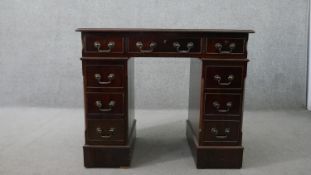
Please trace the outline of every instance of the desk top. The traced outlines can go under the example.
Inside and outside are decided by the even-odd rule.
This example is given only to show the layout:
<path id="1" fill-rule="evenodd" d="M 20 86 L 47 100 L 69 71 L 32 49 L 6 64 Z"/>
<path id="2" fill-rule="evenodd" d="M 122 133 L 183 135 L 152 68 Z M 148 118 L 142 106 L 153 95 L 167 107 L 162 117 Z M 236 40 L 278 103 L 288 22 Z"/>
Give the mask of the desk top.
<path id="1" fill-rule="evenodd" d="M 247 30 L 229 29 L 167 29 L 141 28 L 79 28 L 75 30 L 78 32 L 173 32 L 192 33 L 208 33 L 212 32 L 229 33 L 255 33 L 255 31 L 253 30 Z"/>

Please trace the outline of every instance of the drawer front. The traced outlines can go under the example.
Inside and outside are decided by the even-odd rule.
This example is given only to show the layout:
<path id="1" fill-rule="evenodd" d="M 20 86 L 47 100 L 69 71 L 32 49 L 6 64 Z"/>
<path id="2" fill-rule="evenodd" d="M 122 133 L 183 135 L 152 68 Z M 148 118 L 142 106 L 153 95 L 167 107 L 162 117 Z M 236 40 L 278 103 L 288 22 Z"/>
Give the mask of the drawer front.
<path id="1" fill-rule="evenodd" d="M 93 116 L 94 117 L 106 117 L 123 116 L 124 114 L 124 93 L 120 92 L 111 92 L 107 93 L 87 93 L 86 96 L 86 112 L 89 117 Z"/>
<path id="2" fill-rule="evenodd" d="M 125 134 L 126 136 L 125 129 L 125 121 L 123 120 L 117 120 L 113 119 L 115 120 L 87 120 L 86 127 L 86 140 L 87 144 L 121 144 L 125 143 Z"/>
<path id="3" fill-rule="evenodd" d="M 242 101 L 242 96 L 241 94 L 231 93 L 206 93 L 205 96 L 205 115 L 208 119 L 208 116 L 213 116 L 220 115 L 225 116 L 227 115 L 232 116 L 236 116 L 241 115 Z"/>
<path id="4" fill-rule="evenodd" d="M 162 36 L 152 35 L 143 35 L 141 36 L 137 36 L 129 37 L 129 53 L 172 53 L 177 54 L 175 53 L 181 54 L 186 53 L 184 54 L 191 53 L 201 53 L 201 45 L 202 47 L 201 41 L 201 37 L 187 37 L 177 36 L 179 37 L 166 36 L 160 35 Z"/>
<path id="5" fill-rule="evenodd" d="M 85 34 L 83 39 L 84 43 L 83 42 L 84 46 L 83 51 L 86 53 L 96 53 L 100 55 L 102 54 L 117 53 L 123 53 L 124 51 L 124 39 L 122 36 L 114 34 L 104 33 L 88 33 L 90 34 Z"/>
<path id="6" fill-rule="evenodd" d="M 125 70 L 123 65 L 118 66 L 116 65 L 97 66 L 91 65 L 93 66 L 86 66 L 85 73 L 86 71 L 85 79 L 86 77 L 86 86 L 89 87 L 94 87 L 94 88 L 98 87 L 102 88 L 109 87 L 109 88 L 114 87 L 122 87 L 124 86 L 124 82 Z"/>
<path id="7" fill-rule="evenodd" d="M 225 54 L 230 55 L 241 54 L 245 54 L 246 52 L 246 39 L 244 38 L 208 38 L 207 41 L 207 53 L 212 54 Z"/>
<path id="8" fill-rule="evenodd" d="M 240 141 L 240 136 L 241 131 L 240 122 L 230 121 L 208 121 L 210 122 L 205 122 L 204 126 L 203 135 L 203 142 L 208 145 L 237 145 Z"/>
<path id="9" fill-rule="evenodd" d="M 243 77 L 244 67 L 242 66 L 206 66 L 205 69 L 205 88 L 210 89 L 239 89 L 243 88 Z"/>

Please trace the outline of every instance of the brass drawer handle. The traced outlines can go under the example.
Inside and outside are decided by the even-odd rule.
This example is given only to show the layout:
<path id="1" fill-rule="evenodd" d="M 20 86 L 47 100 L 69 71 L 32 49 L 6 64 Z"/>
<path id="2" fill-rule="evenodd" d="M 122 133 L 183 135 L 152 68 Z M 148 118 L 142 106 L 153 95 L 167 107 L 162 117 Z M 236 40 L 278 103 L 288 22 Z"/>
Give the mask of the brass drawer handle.
<path id="1" fill-rule="evenodd" d="M 108 112 L 112 111 L 113 107 L 115 107 L 116 103 L 115 101 L 111 100 L 108 104 L 108 108 L 103 108 L 102 109 L 103 105 L 101 101 L 96 101 L 96 106 L 97 106 L 99 111 L 104 112 Z"/>
<path id="2" fill-rule="evenodd" d="M 103 129 L 99 127 L 97 129 L 96 127 L 97 134 L 101 135 L 99 136 L 105 139 L 108 139 L 112 137 L 115 133 L 115 128 L 110 128 L 106 133 L 108 134 L 105 134 L 105 132 L 103 132 Z"/>
<path id="3" fill-rule="evenodd" d="M 229 41 L 225 40 L 227 41 L 224 41 L 224 44 L 218 43 L 215 44 L 215 48 L 217 49 L 219 53 L 224 54 L 228 54 L 232 53 L 235 48 L 236 48 L 236 44 L 233 42 L 229 44 Z M 225 46 L 228 46 L 225 48 L 229 48 L 226 50 L 224 50 Z"/>
<path id="4" fill-rule="evenodd" d="M 136 41 L 136 46 L 140 51 L 140 52 L 144 53 L 148 53 L 153 52 L 157 45 L 157 43 L 155 42 L 151 42 L 149 46 L 151 48 L 149 49 L 143 49 L 144 46 L 142 42 L 138 41 L 137 43 Z"/>
<path id="5" fill-rule="evenodd" d="M 101 75 L 97 73 L 95 74 L 94 75 L 95 79 L 97 80 L 98 84 L 105 85 L 113 83 L 112 82 L 113 79 L 114 81 L 115 75 L 112 73 L 110 73 L 107 77 L 108 81 L 101 81 Z"/>
<path id="6" fill-rule="evenodd" d="M 111 51 L 115 46 L 115 42 L 111 41 L 109 41 L 107 45 L 108 49 L 103 49 L 105 50 L 100 49 L 101 45 L 100 42 L 96 41 L 94 43 L 94 47 L 98 49 L 96 50 L 100 53 L 107 53 L 111 52 Z"/>
<path id="7" fill-rule="evenodd" d="M 220 109 L 220 103 L 217 101 L 215 101 L 212 103 L 215 108 L 216 108 L 217 112 L 221 113 L 225 113 L 229 112 L 232 106 L 232 102 L 230 101 L 226 103 L 226 109 Z"/>
<path id="8" fill-rule="evenodd" d="M 227 82 L 221 82 L 221 78 L 222 79 L 220 75 L 216 74 L 214 77 L 214 80 L 217 81 L 218 85 L 224 86 L 228 86 L 231 85 L 231 84 L 234 79 L 234 75 L 230 74 L 227 78 Z"/>
<path id="9" fill-rule="evenodd" d="M 173 47 L 175 47 L 177 52 L 180 53 L 189 53 L 192 48 L 194 47 L 194 43 L 192 42 L 188 42 L 187 45 L 187 50 L 180 50 L 181 44 L 178 42 L 174 42 L 173 45 Z"/>
<path id="10" fill-rule="evenodd" d="M 226 134 L 224 135 L 218 135 L 219 132 L 217 128 L 211 128 L 211 133 L 213 134 L 215 138 L 220 139 L 227 139 L 229 136 L 230 132 L 230 128 L 225 128 L 224 133 Z"/>

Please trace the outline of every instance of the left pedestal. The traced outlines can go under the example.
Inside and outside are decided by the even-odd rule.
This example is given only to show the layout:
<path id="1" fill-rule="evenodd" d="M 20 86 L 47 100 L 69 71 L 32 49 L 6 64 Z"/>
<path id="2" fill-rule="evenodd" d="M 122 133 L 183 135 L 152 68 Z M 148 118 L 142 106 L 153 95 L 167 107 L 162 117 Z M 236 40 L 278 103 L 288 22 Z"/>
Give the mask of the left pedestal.
<path id="1" fill-rule="evenodd" d="M 133 78 L 133 68 L 134 64 L 126 58 L 82 58 L 82 62 L 84 86 L 85 124 L 85 144 L 83 148 L 84 156 L 84 164 L 86 168 L 97 167 L 126 167 L 130 165 L 132 154 L 134 148 L 136 133 L 136 122 L 134 118 L 133 108 L 133 90 L 131 81 L 128 80 Z"/>

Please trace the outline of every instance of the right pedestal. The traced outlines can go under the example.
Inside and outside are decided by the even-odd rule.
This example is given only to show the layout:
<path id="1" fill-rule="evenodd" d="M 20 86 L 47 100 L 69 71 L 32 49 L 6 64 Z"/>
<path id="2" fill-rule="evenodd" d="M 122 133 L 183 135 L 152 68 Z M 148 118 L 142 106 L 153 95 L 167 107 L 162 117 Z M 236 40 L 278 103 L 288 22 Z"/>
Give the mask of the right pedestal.
<path id="1" fill-rule="evenodd" d="M 246 74 L 247 59 L 210 59 L 202 60 L 191 58 L 190 75 L 189 106 L 189 116 L 187 122 L 187 137 L 197 168 L 241 168 L 243 155 L 242 138 L 243 101 L 244 95 L 244 82 Z"/>

